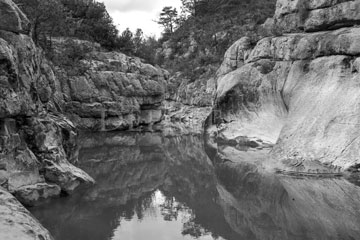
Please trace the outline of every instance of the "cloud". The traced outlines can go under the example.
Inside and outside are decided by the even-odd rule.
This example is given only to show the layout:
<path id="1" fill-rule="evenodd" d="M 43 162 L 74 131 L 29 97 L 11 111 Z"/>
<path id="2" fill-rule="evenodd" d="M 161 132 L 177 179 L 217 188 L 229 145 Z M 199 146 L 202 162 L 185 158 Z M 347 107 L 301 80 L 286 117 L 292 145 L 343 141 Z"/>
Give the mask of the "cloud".
<path id="1" fill-rule="evenodd" d="M 137 11 L 150 12 L 159 11 L 165 6 L 172 6 L 179 7 L 180 5 L 180 0 L 103 0 L 106 5 L 109 12 L 119 11 L 122 12 Z"/>
<path id="2" fill-rule="evenodd" d="M 138 11 L 122 12 L 116 11 L 112 13 L 112 15 L 114 22 L 119 30 L 122 31 L 128 28 L 133 32 L 135 32 L 137 28 L 141 28 L 147 36 L 154 35 L 158 37 L 159 37 L 162 30 L 159 25 L 155 22 L 153 21 L 155 18 L 151 12 L 150 13 Z"/>
<path id="3" fill-rule="evenodd" d="M 135 11 L 142 11 L 146 12 L 153 11 L 155 7 L 156 7 L 158 2 L 161 2 L 161 0 L 150 0 L 152 1 L 146 0 L 104 0 L 105 3 L 109 12 L 118 11 L 124 12 Z"/>
<path id="4" fill-rule="evenodd" d="M 112 17 L 119 30 L 123 32 L 128 26 L 133 33 L 137 28 L 141 28 L 146 35 L 155 35 L 159 37 L 163 29 L 162 30 L 161 26 L 154 22 L 158 17 L 159 14 L 164 6 L 171 6 L 175 7 L 179 9 L 181 5 L 181 0 L 103 0 L 109 13 Z"/>

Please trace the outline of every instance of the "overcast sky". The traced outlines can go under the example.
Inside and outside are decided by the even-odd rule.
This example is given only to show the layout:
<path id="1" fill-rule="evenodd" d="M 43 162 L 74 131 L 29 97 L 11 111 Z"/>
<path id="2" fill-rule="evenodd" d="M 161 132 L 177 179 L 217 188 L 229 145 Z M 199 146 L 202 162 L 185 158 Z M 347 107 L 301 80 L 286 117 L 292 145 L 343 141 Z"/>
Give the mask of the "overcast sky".
<path id="1" fill-rule="evenodd" d="M 153 35 L 160 36 L 162 29 L 158 24 L 153 21 L 157 19 L 159 14 L 164 6 L 171 6 L 176 7 L 180 12 L 181 0 L 99 0 L 104 2 L 110 15 L 111 15 L 117 28 L 122 31 L 129 27 L 131 31 L 135 32 L 136 28 L 140 28 L 143 30 L 144 34 L 148 36 Z"/>

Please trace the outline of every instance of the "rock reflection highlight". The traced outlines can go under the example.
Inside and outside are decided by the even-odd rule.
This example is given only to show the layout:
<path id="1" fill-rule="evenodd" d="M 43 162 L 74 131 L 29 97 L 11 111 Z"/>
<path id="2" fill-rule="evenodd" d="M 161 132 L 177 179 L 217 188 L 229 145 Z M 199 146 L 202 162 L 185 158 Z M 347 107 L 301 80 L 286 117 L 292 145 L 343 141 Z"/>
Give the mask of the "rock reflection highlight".
<path id="1" fill-rule="evenodd" d="M 233 152 L 205 148 L 203 139 L 197 136 L 167 137 L 152 133 L 143 134 L 98 133 L 82 135 L 79 166 L 97 181 L 96 185 L 81 189 L 73 195 L 55 200 L 48 204 L 29 209 L 53 235 L 56 240 L 103 240 L 131 239 L 135 240 L 170 239 L 209 239 L 230 240 L 247 239 L 251 240 L 284 239 L 356 239 L 360 234 L 360 188 L 340 178 L 327 179 L 295 178 L 277 175 L 265 171 L 260 165 L 265 151 L 258 152 L 260 157 L 256 157 L 256 152 L 247 153 L 245 148 L 243 156 L 252 155 L 251 159 L 234 159 L 235 155 L 224 159 L 218 157 Z"/>

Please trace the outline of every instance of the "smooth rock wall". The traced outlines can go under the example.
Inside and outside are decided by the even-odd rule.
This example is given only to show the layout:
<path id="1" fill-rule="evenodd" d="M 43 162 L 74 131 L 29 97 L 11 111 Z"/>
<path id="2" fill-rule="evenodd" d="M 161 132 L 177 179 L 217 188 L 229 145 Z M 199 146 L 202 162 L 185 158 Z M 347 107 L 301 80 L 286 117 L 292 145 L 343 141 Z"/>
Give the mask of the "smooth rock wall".
<path id="1" fill-rule="evenodd" d="M 358 83 L 360 77 L 358 58 L 360 54 L 359 42 L 360 30 L 356 24 L 360 17 L 352 14 L 357 8 L 360 1 L 292 1 L 279 0 L 274 18 L 276 26 L 281 26 L 285 17 L 300 12 L 300 2 L 304 3 L 310 11 L 307 22 L 314 25 L 311 29 L 319 32 L 309 33 L 302 32 L 264 38 L 253 47 L 249 45 L 247 38 L 240 39 L 227 52 L 223 63 L 218 71 L 215 107 L 207 123 L 208 134 L 217 142 L 225 141 L 240 145 L 252 146 L 256 148 L 273 146 L 269 156 L 272 160 L 270 166 L 283 172 L 293 172 L 309 174 L 335 174 L 342 170 L 351 168 L 360 164 L 358 157 L 359 114 L 360 91 Z M 344 9 L 339 12 L 321 13 L 327 23 L 313 21 L 316 12 L 328 11 L 332 9 Z M 337 27 L 342 23 L 347 24 L 342 28 Z M 333 28 L 337 30 L 318 31 Z M 347 21 L 351 17 L 355 21 Z M 299 29 L 291 29 L 299 32 Z"/>

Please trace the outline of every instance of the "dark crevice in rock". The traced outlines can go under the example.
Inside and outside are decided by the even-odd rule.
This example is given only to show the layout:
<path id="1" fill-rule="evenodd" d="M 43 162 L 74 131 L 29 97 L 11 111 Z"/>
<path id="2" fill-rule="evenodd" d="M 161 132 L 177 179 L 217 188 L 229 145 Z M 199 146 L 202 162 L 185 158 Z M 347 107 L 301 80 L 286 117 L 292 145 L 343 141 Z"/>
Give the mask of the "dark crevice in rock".
<path id="1" fill-rule="evenodd" d="M 343 28 L 356 26 L 360 24 L 360 20 L 338 20 L 338 21 L 330 23 L 331 24 L 325 24 L 317 27 L 305 29 L 305 32 L 310 33 L 318 32 L 323 31 L 332 31 L 337 30 Z"/>

